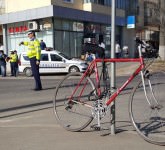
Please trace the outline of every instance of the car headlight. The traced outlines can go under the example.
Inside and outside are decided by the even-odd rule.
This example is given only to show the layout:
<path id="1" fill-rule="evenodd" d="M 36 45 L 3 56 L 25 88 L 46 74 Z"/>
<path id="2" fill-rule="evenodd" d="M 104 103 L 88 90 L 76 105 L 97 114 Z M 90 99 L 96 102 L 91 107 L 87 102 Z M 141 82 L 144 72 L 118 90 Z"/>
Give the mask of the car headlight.
<path id="1" fill-rule="evenodd" d="M 88 64 L 86 63 L 80 63 L 81 66 L 88 66 Z"/>

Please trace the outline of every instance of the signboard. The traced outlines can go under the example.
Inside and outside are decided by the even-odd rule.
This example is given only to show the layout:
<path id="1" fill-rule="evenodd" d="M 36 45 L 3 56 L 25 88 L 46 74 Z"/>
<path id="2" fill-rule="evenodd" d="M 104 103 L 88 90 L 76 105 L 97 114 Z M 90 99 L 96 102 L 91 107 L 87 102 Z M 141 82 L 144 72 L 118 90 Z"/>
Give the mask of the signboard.
<path id="1" fill-rule="evenodd" d="M 9 34 L 18 33 L 26 32 L 28 29 L 28 28 L 25 24 L 24 26 L 20 26 L 10 27 L 8 28 L 8 32 Z"/>
<path id="2" fill-rule="evenodd" d="M 127 28 L 135 28 L 135 16 L 128 16 L 127 19 Z"/>

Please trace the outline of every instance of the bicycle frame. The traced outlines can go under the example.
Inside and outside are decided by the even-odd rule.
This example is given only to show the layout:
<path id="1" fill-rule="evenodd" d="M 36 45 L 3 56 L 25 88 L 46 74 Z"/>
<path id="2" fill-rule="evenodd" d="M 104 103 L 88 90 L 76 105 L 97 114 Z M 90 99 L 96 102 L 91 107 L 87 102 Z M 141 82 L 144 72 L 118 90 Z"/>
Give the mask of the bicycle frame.
<path id="1" fill-rule="evenodd" d="M 74 100 L 72 98 L 75 93 L 86 76 L 90 76 L 93 72 L 92 72 L 94 69 L 95 73 L 94 72 L 97 86 L 96 89 L 99 97 L 101 95 L 101 91 L 99 78 L 99 74 L 97 65 L 98 63 L 107 62 L 115 63 L 120 62 L 118 63 L 125 62 L 139 62 L 139 65 L 132 75 L 129 77 L 119 89 L 117 89 L 117 91 L 112 94 L 109 100 L 107 100 L 106 105 L 108 106 L 111 102 L 115 100 L 115 99 L 123 90 L 135 77 L 135 76 L 139 74 L 140 71 L 141 73 L 144 68 L 144 61 L 143 57 L 140 56 L 139 58 L 121 58 L 115 59 L 117 58 L 111 59 L 96 59 L 91 62 L 91 64 L 90 64 L 80 80 L 74 91 L 71 95 L 69 99 L 74 102 Z M 79 97 L 81 97 L 82 94 L 85 87 L 87 83 L 85 83 L 83 88 L 80 93 Z M 87 106 L 88 107 L 92 107 L 88 105 L 89 104 L 84 103 L 82 104 Z M 142 76 L 142 81 L 143 79 L 143 73 L 141 74 Z M 78 103 L 78 101 L 75 102 Z"/>
<path id="2" fill-rule="evenodd" d="M 138 57 L 140 58 L 121 58 L 115 59 L 117 58 L 105 59 L 96 59 L 92 61 L 85 73 L 84 73 L 82 78 L 80 82 L 81 84 L 81 82 L 84 78 L 85 77 L 89 75 L 90 75 L 90 70 L 92 71 L 94 68 L 95 72 L 95 77 L 97 85 L 97 91 L 99 96 L 101 94 L 101 90 L 99 86 L 99 75 L 98 70 L 97 63 L 106 62 L 115 63 L 120 62 L 118 63 L 125 62 L 139 62 L 139 66 L 137 68 L 133 73 L 124 83 L 116 92 L 112 94 L 110 98 L 106 103 L 107 107 L 112 101 L 116 100 L 115 99 L 123 90 L 135 77 L 137 75 L 144 69 L 144 61 L 143 57 Z"/>
<path id="3" fill-rule="evenodd" d="M 119 58 L 101 59 L 94 59 L 90 64 L 80 80 L 80 81 L 74 91 L 71 95 L 69 99 L 71 101 L 75 101 L 72 98 L 75 93 L 79 87 L 83 80 L 86 76 L 90 76 L 93 72 L 94 69 L 94 72 L 97 86 L 96 89 L 99 97 L 101 95 L 101 91 L 99 78 L 99 74 L 97 64 L 100 63 L 104 62 L 106 63 L 108 62 L 113 63 L 130 62 L 139 62 L 139 65 L 135 70 L 132 75 L 129 76 L 129 77 L 120 88 L 118 88 L 116 92 L 114 92 L 106 102 L 105 106 L 109 106 L 111 102 L 115 100 L 116 98 L 123 90 L 136 76 L 137 75 L 141 72 L 141 76 L 144 89 L 145 94 L 148 102 L 150 105 L 150 103 L 147 97 L 145 88 L 143 72 L 144 68 L 145 68 L 144 59 L 142 56 L 141 49 L 142 44 L 139 44 L 138 49 L 139 54 L 139 58 Z M 82 94 L 87 83 L 87 81 L 84 85 L 84 87 L 81 91 L 79 96 L 80 98 Z M 92 107 L 85 103 L 82 104 L 85 105 L 88 107 Z M 76 103 L 78 103 L 77 100 Z M 152 87 L 151 90 L 152 92 Z"/>

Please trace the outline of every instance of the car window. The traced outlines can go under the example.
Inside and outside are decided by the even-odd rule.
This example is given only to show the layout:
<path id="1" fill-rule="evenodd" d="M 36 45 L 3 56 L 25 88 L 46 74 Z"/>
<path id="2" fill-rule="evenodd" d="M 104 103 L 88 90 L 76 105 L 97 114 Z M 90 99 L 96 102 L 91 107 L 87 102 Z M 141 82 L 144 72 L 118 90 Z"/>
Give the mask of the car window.
<path id="1" fill-rule="evenodd" d="M 29 61 L 29 58 L 25 55 L 23 55 L 24 60 Z"/>
<path id="2" fill-rule="evenodd" d="M 50 57 L 51 57 L 51 61 L 62 61 L 62 57 L 60 57 L 60 56 L 55 54 L 51 54 Z"/>
<path id="3" fill-rule="evenodd" d="M 72 59 L 68 56 L 62 53 L 59 53 L 61 56 L 69 60 L 70 60 Z"/>
<path id="4" fill-rule="evenodd" d="M 48 61 L 48 54 L 41 54 L 41 59 L 39 60 L 44 61 Z"/>

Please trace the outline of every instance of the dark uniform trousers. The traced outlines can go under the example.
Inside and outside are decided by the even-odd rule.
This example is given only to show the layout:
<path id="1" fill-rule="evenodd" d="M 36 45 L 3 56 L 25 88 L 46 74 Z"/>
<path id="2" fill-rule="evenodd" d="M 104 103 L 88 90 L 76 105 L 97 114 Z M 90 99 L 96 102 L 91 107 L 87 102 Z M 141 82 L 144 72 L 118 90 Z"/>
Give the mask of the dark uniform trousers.
<path id="1" fill-rule="evenodd" d="M 18 63 L 16 62 L 12 62 L 10 63 L 11 67 L 11 75 L 16 77 L 17 75 Z"/>
<path id="2" fill-rule="evenodd" d="M 38 89 L 36 90 L 40 89 L 39 90 L 42 89 L 42 84 L 41 83 L 39 69 L 39 65 L 36 64 L 36 60 L 37 62 L 36 57 L 32 57 L 31 59 L 30 57 L 30 64 L 32 69 L 32 73 L 34 77 L 35 81 L 35 89 Z"/>

